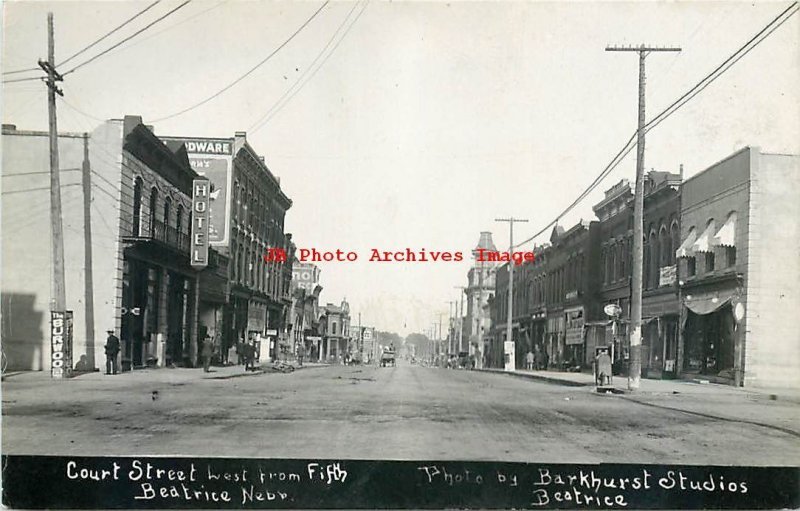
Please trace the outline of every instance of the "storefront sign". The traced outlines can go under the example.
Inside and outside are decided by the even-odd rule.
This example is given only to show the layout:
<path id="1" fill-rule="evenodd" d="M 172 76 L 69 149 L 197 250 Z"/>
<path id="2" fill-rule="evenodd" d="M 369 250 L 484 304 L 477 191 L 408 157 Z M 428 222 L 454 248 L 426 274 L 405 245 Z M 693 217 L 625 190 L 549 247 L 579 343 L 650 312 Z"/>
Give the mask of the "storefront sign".
<path id="1" fill-rule="evenodd" d="M 73 311 L 51 311 L 51 377 L 59 379 L 71 377 L 72 369 L 72 355 Z"/>
<path id="2" fill-rule="evenodd" d="M 209 240 L 209 223 L 208 218 L 209 212 L 210 190 L 210 182 L 206 179 L 193 179 L 192 214 L 192 218 L 190 248 L 190 265 L 196 268 L 205 268 L 208 264 Z"/>
<path id="3" fill-rule="evenodd" d="M 566 344 L 568 345 L 583 344 L 583 332 L 584 322 L 583 309 L 568 311 L 566 313 Z"/>
<path id="4" fill-rule="evenodd" d="M 660 267 L 659 287 L 674 285 L 676 281 L 677 277 L 677 266 L 675 265 Z"/>
<path id="5" fill-rule="evenodd" d="M 266 305 L 259 302 L 251 301 L 249 304 L 247 313 L 248 321 L 248 325 L 247 327 L 248 331 L 254 331 L 263 332 L 266 324 Z"/>
<path id="6" fill-rule="evenodd" d="M 190 139 L 170 137 L 164 137 L 167 141 L 171 140 L 184 144 L 190 164 L 195 172 L 209 181 L 208 214 L 207 219 L 208 225 L 207 242 L 212 246 L 227 246 L 229 242 L 229 224 L 231 204 L 230 191 L 233 185 L 232 180 L 232 164 L 234 139 Z"/>

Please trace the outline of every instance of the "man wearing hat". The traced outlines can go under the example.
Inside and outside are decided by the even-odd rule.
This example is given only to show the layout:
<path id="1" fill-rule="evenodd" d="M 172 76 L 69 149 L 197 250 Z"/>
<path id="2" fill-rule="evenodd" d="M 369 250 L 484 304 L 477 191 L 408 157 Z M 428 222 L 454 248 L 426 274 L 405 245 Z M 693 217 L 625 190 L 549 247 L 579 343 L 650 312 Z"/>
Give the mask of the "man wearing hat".
<path id="1" fill-rule="evenodd" d="M 108 336 L 105 346 L 106 362 L 106 374 L 117 374 L 118 370 L 117 358 L 120 348 L 120 341 L 114 334 L 114 329 L 107 330 Z"/>

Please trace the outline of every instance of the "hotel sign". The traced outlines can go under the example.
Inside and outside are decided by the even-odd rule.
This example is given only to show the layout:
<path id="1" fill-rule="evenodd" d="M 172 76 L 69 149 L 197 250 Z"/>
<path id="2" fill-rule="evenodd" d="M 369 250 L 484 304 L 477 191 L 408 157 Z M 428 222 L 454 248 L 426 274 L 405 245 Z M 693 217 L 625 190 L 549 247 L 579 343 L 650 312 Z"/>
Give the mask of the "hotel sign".
<path id="1" fill-rule="evenodd" d="M 192 218 L 190 248 L 190 263 L 193 268 L 205 268 L 208 264 L 209 242 L 209 206 L 210 184 L 208 179 L 194 179 L 192 187 Z"/>
<path id="2" fill-rule="evenodd" d="M 73 311 L 51 311 L 51 377 L 58 379 L 67 378 L 71 376 L 72 364 L 72 357 Z"/>
<path id="3" fill-rule="evenodd" d="M 185 144 L 188 159 L 193 170 L 200 176 L 209 180 L 208 217 L 208 245 L 213 246 L 227 246 L 229 242 L 229 220 L 231 216 L 231 191 L 233 187 L 232 164 L 234 150 L 234 139 L 181 138 L 177 137 L 163 137 L 167 140 Z"/>

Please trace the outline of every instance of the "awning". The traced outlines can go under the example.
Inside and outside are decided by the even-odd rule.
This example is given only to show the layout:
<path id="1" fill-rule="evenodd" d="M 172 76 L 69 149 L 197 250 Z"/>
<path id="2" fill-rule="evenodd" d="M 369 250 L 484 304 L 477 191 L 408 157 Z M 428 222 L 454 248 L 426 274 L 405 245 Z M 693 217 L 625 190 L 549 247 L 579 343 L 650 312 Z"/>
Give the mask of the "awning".
<path id="1" fill-rule="evenodd" d="M 689 232 L 687 237 L 681 245 L 676 252 L 676 258 L 685 257 L 692 257 L 694 253 L 692 248 L 695 243 L 696 239 L 696 230 L 692 227 Z"/>
<path id="2" fill-rule="evenodd" d="M 715 230 L 715 226 L 713 221 L 710 221 L 705 230 L 692 247 L 694 252 L 711 252 L 713 249 L 713 242 L 712 238 L 714 234 Z"/>
<path id="3" fill-rule="evenodd" d="M 721 292 L 712 296 L 706 295 L 694 297 L 691 295 L 687 295 L 684 300 L 684 303 L 687 308 L 694 313 L 700 315 L 706 315 L 715 312 L 730 302 L 734 296 L 734 291 L 728 292 Z"/>
<path id="4" fill-rule="evenodd" d="M 714 237 L 714 241 L 715 245 L 734 247 L 735 243 L 736 213 L 731 213 L 723 226 L 719 230 Z"/>

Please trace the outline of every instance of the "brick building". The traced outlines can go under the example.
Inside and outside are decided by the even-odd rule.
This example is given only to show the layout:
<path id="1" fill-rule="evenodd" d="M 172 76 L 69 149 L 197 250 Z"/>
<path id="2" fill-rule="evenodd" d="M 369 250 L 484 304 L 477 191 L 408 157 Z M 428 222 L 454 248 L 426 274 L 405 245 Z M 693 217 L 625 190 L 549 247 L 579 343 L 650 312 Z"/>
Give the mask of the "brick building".
<path id="1" fill-rule="evenodd" d="M 682 376 L 701 376 L 711 380 L 739 385 L 800 386 L 800 332 L 788 319 L 795 316 L 800 307 L 800 228 L 796 220 L 800 215 L 800 158 L 795 155 L 764 154 L 757 147 L 746 147 L 687 180 L 681 189 L 681 244 L 677 250 L 681 306 L 681 339 L 678 356 Z"/>

